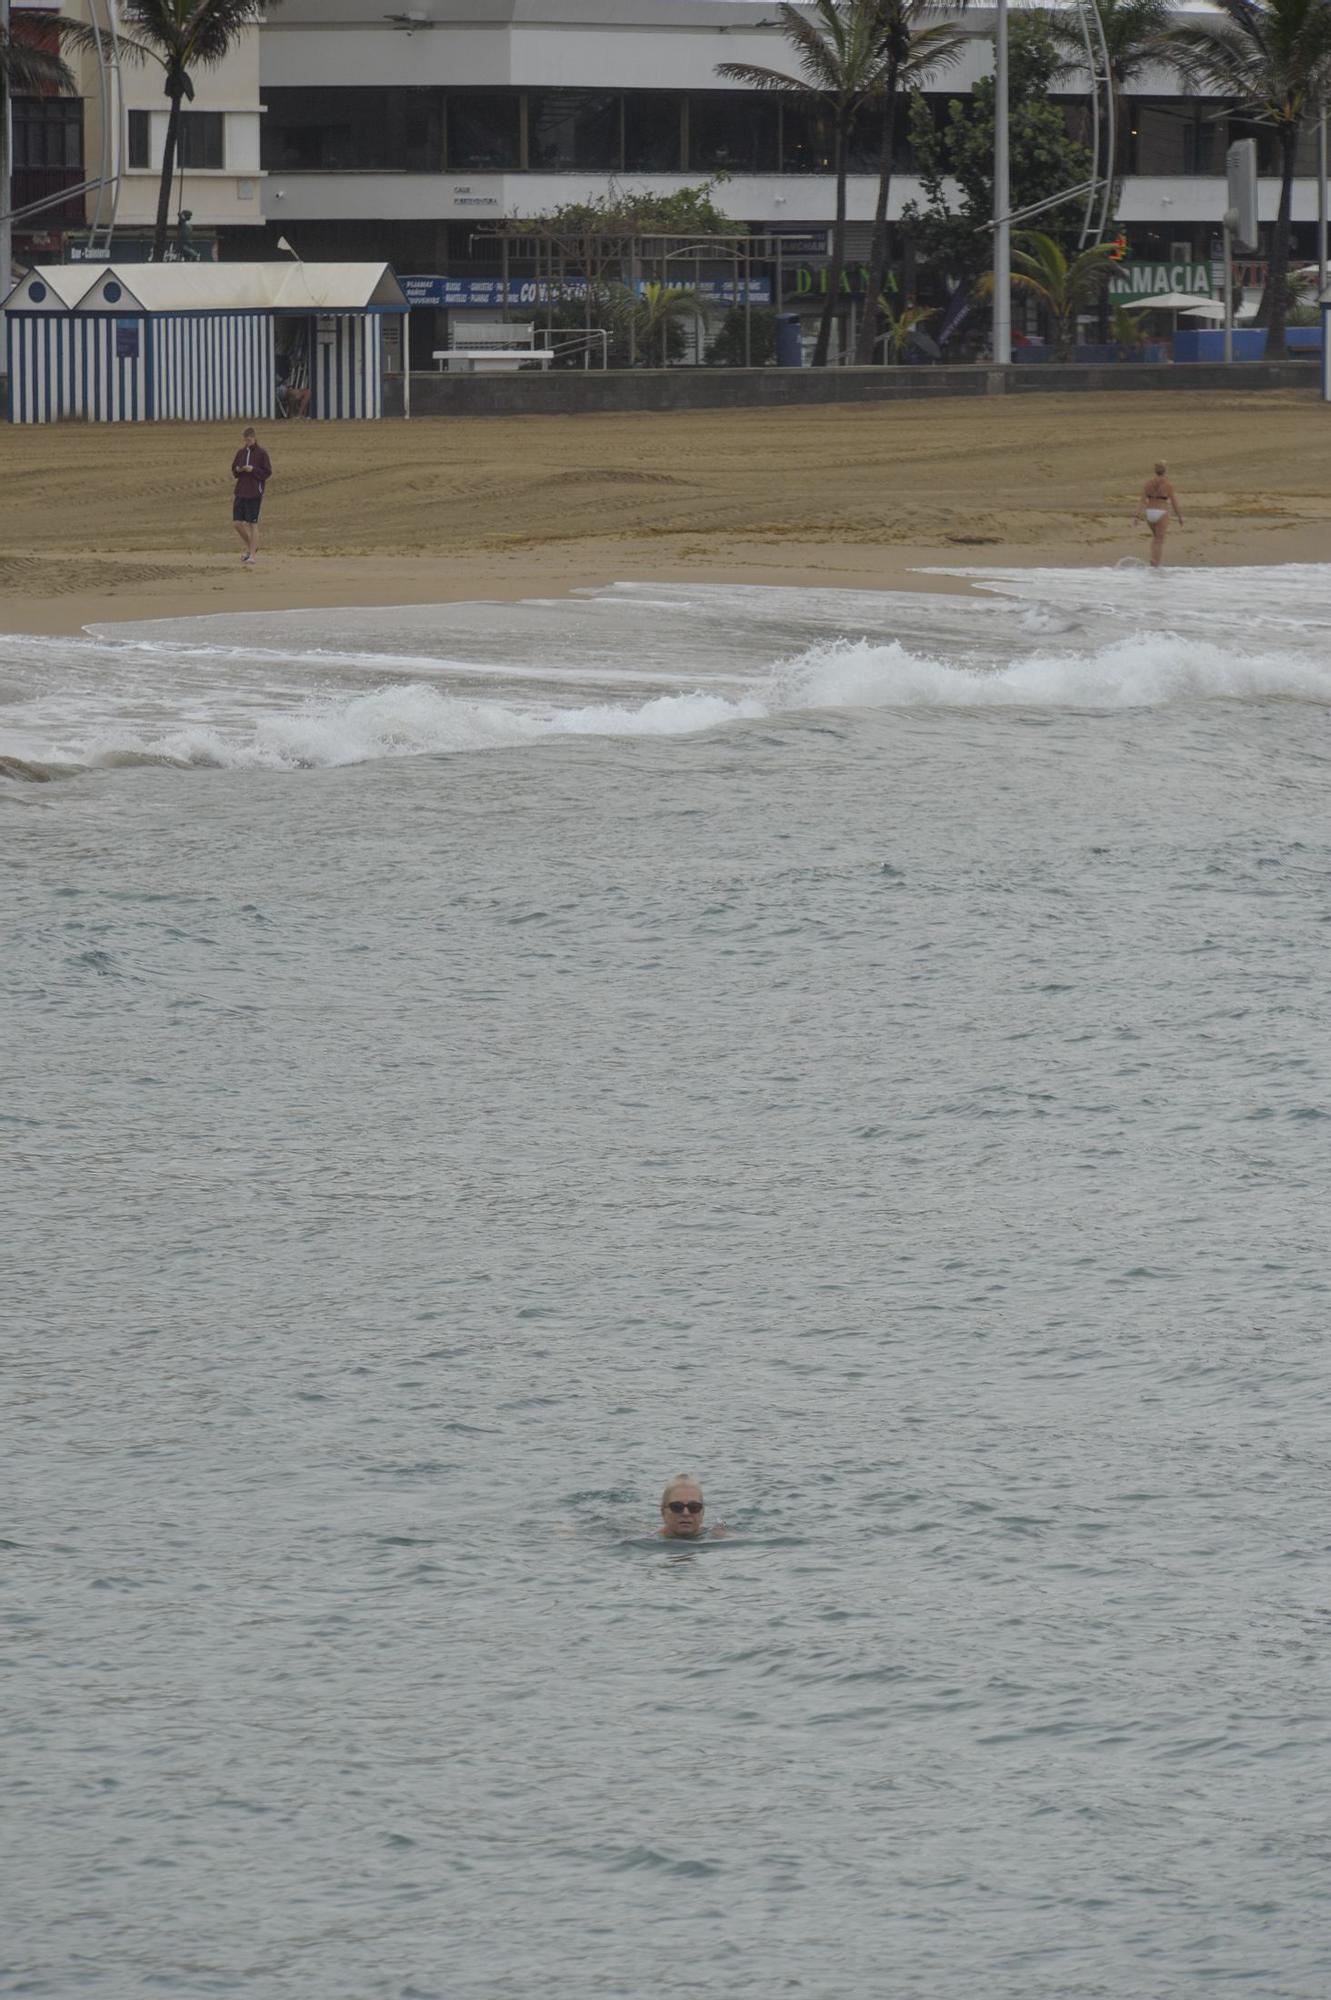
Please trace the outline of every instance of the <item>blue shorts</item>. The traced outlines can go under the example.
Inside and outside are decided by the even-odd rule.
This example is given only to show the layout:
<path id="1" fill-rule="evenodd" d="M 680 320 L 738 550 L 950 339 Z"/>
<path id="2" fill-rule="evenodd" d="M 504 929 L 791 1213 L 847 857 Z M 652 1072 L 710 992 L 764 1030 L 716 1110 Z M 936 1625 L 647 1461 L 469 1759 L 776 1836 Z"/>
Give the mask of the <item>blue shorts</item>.
<path id="1" fill-rule="evenodd" d="M 233 521 L 254 524 L 258 522 L 263 496 L 245 498 L 237 496 L 233 501 Z"/>

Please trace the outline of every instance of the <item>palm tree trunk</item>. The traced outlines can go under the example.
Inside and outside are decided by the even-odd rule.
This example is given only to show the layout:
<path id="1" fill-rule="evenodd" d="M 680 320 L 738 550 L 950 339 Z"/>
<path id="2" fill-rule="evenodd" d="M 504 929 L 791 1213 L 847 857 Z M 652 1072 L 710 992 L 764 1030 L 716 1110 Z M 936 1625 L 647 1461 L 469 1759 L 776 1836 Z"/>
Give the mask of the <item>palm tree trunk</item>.
<path id="1" fill-rule="evenodd" d="M 1264 319 L 1267 326 L 1266 359 L 1285 360 L 1288 304 L 1288 276 L 1290 252 L 1292 190 L 1299 133 L 1298 124 L 1290 123 L 1280 128 L 1282 182 L 1278 212 L 1273 233 L 1266 290 L 1259 311 L 1259 322 Z"/>
<path id="2" fill-rule="evenodd" d="M 844 268 L 844 255 L 847 187 L 846 142 L 847 113 L 843 111 L 838 115 L 834 146 L 834 165 L 836 180 L 836 208 L 828 273 L 828 289 L 816 342 L 812 365 L 819 368 L 827 365 L 832 327 L 840 301 L 840 289 Z"/>
<path id="3" fill-rule="evenodd" d="M 886 75 L 880 142 L 878 187 L 870 248 L 868 292 L 858 333 L 855 360 L 856 365 L 867 365 L 873 362 L 879 316 L 879 301 L 886 285 L 888 266 L 888 243 L 887 218 L 893 163 L 898 69 L 892 62 Z"/>
<path id="4" fill-rule="evenodd" d="M 152 262 L 157 263 L 164 261 L 169 223 L 169 211 L 177 149 L 183 87 L 176 87 L 170 91 L 170 109 L 164 144 L 163 158 L 152 251 Z"/>

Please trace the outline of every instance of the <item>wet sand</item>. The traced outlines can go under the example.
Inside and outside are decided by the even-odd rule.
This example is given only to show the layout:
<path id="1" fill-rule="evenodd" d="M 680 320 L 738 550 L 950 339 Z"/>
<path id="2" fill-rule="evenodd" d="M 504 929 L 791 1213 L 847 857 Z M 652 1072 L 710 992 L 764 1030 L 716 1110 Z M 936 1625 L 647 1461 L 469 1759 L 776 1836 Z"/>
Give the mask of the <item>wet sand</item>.
<path id="1" fill-rule="evenodd" d="M 1169 533 L 1171 565 L 1323 562 L 1331 544 L 1331 408 L 1318 399 L 1311 375 L 1307 391 L 1071 395 L 766 411 L 420 420 L 369 425 L 271 424 L 261 434 L 274 460 L 259 565 L 245 568 L 230 521 L 230 465 L 239 425 L 7 428 L 3 440 L 6 522 L 0 553 L 0 626 L 9 631 L 72 632 L 91 622 L 225 611 L 549 595 L 620 579 L 894 588 L 958 588 L 914 572 L 930 565 L 1089 565 L 1146 557 L 1149 537 L 1128 520 L 1155 457 L 1168 460 L 1187 524 Z"/>

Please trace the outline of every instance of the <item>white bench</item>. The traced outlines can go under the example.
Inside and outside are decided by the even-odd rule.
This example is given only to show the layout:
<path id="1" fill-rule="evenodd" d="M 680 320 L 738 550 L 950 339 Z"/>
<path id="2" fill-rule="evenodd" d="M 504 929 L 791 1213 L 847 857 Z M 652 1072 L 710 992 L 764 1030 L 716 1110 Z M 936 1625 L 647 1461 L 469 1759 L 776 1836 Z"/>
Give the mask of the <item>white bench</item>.
<path id="1" fill-rule="evenodd" d="M 461 372 L 514 372 L 521 367 L 535 365 L 542 369 L 548 368 L 555 357 L 551 351 L 532 348 L 454 348 L 432 351 L 432 356 L 441 371 L 455 367 Z"/>
<path id="2" fill-rule="evenodd" d="M 453 327 L 450 349 L 432 353 L 441 371 L 455 366 L 463 372 L 512 372 L 525 365 L 549 366 L 552 356 L 548 350 L 536 349 L 536 324 L 505 321 L 491 322 L 473 320 Z"/>

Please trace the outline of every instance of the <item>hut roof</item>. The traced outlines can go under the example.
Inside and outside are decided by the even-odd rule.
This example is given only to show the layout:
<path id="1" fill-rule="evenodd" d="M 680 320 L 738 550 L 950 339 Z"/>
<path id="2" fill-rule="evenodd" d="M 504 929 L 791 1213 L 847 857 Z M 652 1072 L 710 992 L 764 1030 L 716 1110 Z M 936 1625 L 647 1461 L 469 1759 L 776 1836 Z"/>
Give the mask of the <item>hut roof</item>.
<path id="1" fill-rule="evenodd" d="M 258 310 L 262 311 L 328 313 L 406 309 L 407 300 L 387 263 L 304 263 L 285 260 L 263 262 L 64 265 L 37 267 L 9 295 L 14 307 L 40 310 L 135 311 L 154 313 Z M 34 281 L 47 292 L 45 298 L 32 298 Z M 117 288 L 108 299 L 107 285 Z"/>

